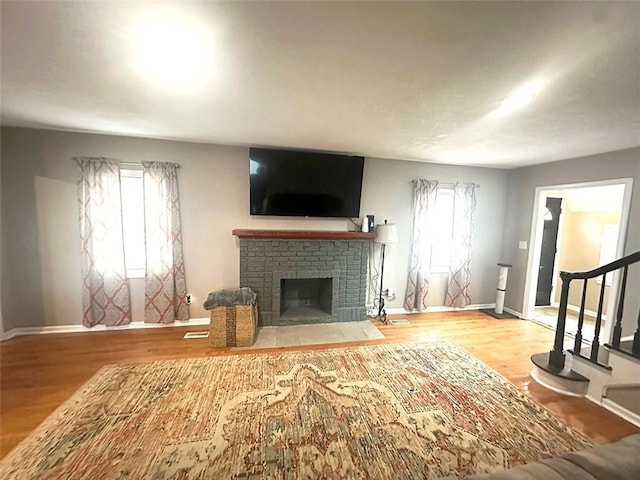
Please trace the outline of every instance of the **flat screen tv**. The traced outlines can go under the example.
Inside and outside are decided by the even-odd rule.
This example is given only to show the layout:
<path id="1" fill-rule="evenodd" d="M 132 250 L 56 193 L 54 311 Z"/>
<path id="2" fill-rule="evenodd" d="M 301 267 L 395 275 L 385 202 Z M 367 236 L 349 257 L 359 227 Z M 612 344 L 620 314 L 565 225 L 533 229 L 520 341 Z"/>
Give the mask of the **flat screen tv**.
<path id="1" fill-rule="evenodd" d="M 250 148 L 250 215 L 259 215 L 317 217 L 359 217 L 364 161 L 364 157 L 338 154 L 278 149 Z"/>

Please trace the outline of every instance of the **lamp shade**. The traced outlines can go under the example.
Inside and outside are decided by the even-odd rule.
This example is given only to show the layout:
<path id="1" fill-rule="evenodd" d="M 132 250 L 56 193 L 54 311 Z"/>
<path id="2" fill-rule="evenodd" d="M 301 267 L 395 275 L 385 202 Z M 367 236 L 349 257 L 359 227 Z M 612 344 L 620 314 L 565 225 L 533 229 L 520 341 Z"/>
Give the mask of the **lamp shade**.
<path id="1" fill-rule="evenodd" d="M 377 225 L 376 230 L 376 236 L 374 242 L 382 244 L 392 244 L 398 242 L 398 238 L 396 226 L 395 224 L 390 224 L 385 222 L 385 224 L 381 224 Z"/>

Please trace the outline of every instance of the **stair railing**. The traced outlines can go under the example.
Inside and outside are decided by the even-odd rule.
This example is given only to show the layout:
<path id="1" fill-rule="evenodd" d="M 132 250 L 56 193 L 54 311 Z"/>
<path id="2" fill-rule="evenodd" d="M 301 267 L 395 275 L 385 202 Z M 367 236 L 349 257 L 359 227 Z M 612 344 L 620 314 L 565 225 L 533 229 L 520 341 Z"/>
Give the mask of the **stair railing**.
<path id="1" fill-rule="evenodd" d="M 615 349 L 620 349 L 622 330 L 623 311 L 627 284 L 627 275 L 629 266 L 640 261 L 640 250 L 601 267 L 585 272 L 560 272 L 560 277 L 562 281 L 561 296 L 553 348 L 549 354 L 549 363 L 552 367 L 562 370 L 565 364 L 564 343 L 567 310 L 570 285 L 573 280 L 583 280 L 583 288 L 578 320 L 578 326 L 575 338 L 573 354 L 580 355 L 583 337 L 582 332 L 584 321 L 587 287 L 588 280 L 602 276 L 602 280 L 596 317 L 594 337 L 592 341 L 590 354 L 585 359 L 598 364 L 598 356 L 600 345 L 599 337 L 602 324 L 602 313 L 607 275 L 622 269 L 622 277 L 617 307 L 616 322 L 614 326 L 611 346 Z M 640 312 L 639 312 L 637 328 L 635 332 L 631 354 L 640 357 Z"/>

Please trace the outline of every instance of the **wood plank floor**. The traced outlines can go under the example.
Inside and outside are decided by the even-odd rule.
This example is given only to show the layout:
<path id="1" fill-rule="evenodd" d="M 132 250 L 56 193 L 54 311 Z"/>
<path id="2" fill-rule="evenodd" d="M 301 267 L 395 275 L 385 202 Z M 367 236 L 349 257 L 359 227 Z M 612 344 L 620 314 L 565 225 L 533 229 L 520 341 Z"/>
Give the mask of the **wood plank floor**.
<path id="1" fill-rule="evenodd" d="M 203 330 L 207 327 L 178 327 L 172 328 L 108 331 L 66 334 L 48 334 L 16 337 L 0 344 L 0 458 L 4 456 L 63 402 L 104 365 L 115 363 L 140 363 L 164 359 L 236 354 L 252 354 L 269 350 L 231 351 L 227 348 L 210 349 L 207 339 L 183 339 L 184 332 Z M 329 345 L 280 348 L 276 350 L 303 350 L 385 343 L 451 341 L 461 346 L 504 376 L 529 396 L 575 428 L 599 443 L 611 442 L 633 433 L 640 433 L 640 429 L 585 399 L 559 395 L 536 384 L 529 376 L 531 365 L 529 360 L 530 354 L 548 351 L 553 341 L 553 332 L 535 323 L 519 320 L 498 320 L 477 311 L 467 311 L 400 316 L 410 320 L 410 325 L 377 325 L 386 339 Z"/>

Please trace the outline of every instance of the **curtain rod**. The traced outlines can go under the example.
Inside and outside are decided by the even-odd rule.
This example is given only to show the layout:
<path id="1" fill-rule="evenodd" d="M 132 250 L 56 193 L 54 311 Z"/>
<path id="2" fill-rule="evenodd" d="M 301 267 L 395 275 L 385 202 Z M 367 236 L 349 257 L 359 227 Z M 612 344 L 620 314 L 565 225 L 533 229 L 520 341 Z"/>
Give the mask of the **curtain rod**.
<path id="1" fill-rule="evenodd" d="M 121 161 L 117 159 L 105 157 L 73 157 L 72 160 L 77 161 L 84 158 L 89 159 L 101 159 L 113 161 L 118 163 L 118 165 L 128 167 L 142 167 L 142 162 L 133 162 Z M 154 162 L 157 163 L 167 163 L 175 166 L 179 168 L 182 166 L 174 162 Z"/>
<path id="2" fill-rule="evenodd" d="M 122 166 L 141 167 L 142 167 L 142 162 L 128 162 L 122 161 L 118 163 Z M 179 168 L 181 167 L 181 165 L 174 162 L 160 162 L 156 161 L 155 163 L 165 163 L 173 165 Z"/>
<path id="3" fill-rule="evenodd" d="M 438 186 L 454 187 L 456 184 L 456 182 L 440 182 L 438 180 Z M 475 185 L 476 188 L 480 188 L 480 184 L 474 183 L 475 182 L 466 183 L 469 185 Z M 415 179 L 409 182 L 411 183 L 412 184 L 420 179 Z M 464 184 L 466 182 L 457 182 L 458 183 L 462 183 Z"/>

